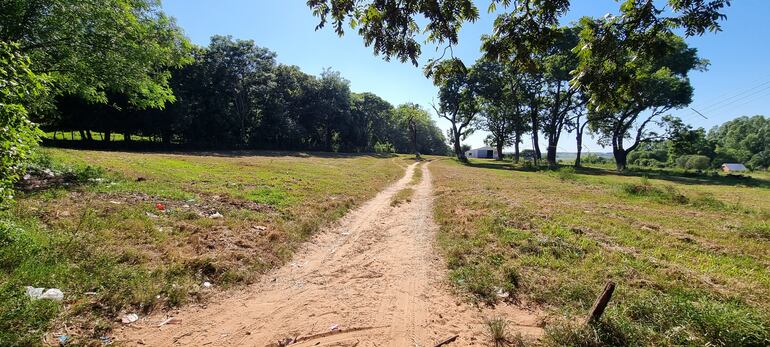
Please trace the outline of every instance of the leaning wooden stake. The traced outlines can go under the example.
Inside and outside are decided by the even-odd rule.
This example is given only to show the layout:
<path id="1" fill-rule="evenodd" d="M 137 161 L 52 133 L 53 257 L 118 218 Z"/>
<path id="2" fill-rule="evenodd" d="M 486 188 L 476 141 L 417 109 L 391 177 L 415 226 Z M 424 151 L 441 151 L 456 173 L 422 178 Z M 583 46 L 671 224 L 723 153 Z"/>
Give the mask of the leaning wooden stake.
<path id="1" fill-rule="evenodd" d="M 603 291 L 597 298 L 593 305 L 585 322 L 586 324 L 590 324 L 594 322 L 598 321 L 604 312 L 610 300 L 615 288 L 615 283 L 612 281 L 608 281 Z"/>
<path id="2" fill-rule="evenodd" d="M 460 335 L 454 335 L 434 345 L 434 347 L 439 347 L 450 344 L 451 343 L 455 341 L 459 336 Z"/>

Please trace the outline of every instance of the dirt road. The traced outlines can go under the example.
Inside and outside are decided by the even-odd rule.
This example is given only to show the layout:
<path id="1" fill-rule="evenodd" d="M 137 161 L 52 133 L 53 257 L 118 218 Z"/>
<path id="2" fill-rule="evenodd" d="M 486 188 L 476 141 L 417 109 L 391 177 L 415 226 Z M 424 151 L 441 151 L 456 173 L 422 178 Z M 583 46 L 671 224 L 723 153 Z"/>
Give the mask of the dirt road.
<path id="1" fill-rule="evenodd" d="M 262 282 L 215 300 L 204 308 L 189 307 L 174 315 L 182 322 L 157 327 L 166 316 L 147 317 L 136 326 L 124 328 L 116 337 L 129 345 L 142 344 L 149 346 L 181 345 L 188 346 L 279 346 L 278 342 L 287 339 L 298 339 L 292 346 L 431 346 L 452 335 L 460 336 L 451 346 L 489 345 L 482 319 L 494 315 L 504 315 L 511 323 L 511 331 L 535 337 L 541 335 L 537 314 L 512 306 L 500 305 L 496 308 L 480 310 L 451 293 L 446 282 L 445 267 L 432 246 L 437 228 L 432 219 L 432 184 L 428 164 L 408 166 L 404 177 L 369 201 L 343 218 L 338 225 L 321 233 L 296 254 L 292 262 L 266 275 Z M 394 207 L 390 204 L 392 195 L 409 185 L 415 168 L 422 170 L 423 180 L 414 187 L 415 192 L 410 202 Z"/>

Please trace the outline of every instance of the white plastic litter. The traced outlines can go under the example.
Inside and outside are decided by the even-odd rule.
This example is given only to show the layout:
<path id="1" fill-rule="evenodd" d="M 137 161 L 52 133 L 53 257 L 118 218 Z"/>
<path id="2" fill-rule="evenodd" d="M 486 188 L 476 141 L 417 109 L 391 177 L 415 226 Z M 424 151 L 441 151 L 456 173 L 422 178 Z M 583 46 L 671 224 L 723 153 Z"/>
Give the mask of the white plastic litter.
<path id="1" fill-rule="evenodd" d="M 138 320 L 139 318 L 137 314 L 133 313 L 129 314 L 126 314 L 122 316 L 121 320 L 123 324 L 129 324 L 134 322 Z"/>
<path id="2" fill-rule="evenodd" d="M 58 301 L 62 301 L 64 299 L 64 295 L 62 291 L 56 288 L 52 288 L 45 291 L 40 298 L 41 299 L 46 299 Z"/>
<path id="3" fill-rule="evenodd" d="M 214 219 L 220 219 L 224 217 L 223 215 L 218 212 L 215 213 L 210 215 L 209 218 Z"/>
<path id="4" fill-rule="evenodd" d="M 26 287 L 26 295 L 33 299 L 38 299 L 42 296 L 44 289 L 45 288 L 37 288 L 29 286 Z"/>
<path id="5" fill-rule="evenodd" d="M 206 281 L 207 282 L 203 282 L 203 287 L 206 288 L 211 288 L 212 286 L 212 284 L 210 282 Z"/>
<path id="6" fill-rule="evenodd" d="M 49 300 L 62 301 L 64 297 L 64 295 L 62 291 L 56 288 L 53 288 L 46 290 L 43 288 L 38 288 L 27 286 L 26 291 L 27 296 L 34 300 L 43 299 Z"/>

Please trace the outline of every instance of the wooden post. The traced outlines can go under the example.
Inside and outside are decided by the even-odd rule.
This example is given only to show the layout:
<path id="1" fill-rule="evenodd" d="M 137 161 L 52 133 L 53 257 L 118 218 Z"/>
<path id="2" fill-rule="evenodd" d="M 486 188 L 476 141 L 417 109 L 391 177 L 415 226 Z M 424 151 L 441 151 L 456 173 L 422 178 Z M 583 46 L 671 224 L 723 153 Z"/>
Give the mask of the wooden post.
<path id="1" fill-rule="evenodd" d="M 586 320 L 585 324 L 590 324 L 598 321 L 604 312 L 609 302 L 614 291 L 616 284 L 612 281 L 608 281 L 603 291 L 597 298 L 592 307 Z"/>

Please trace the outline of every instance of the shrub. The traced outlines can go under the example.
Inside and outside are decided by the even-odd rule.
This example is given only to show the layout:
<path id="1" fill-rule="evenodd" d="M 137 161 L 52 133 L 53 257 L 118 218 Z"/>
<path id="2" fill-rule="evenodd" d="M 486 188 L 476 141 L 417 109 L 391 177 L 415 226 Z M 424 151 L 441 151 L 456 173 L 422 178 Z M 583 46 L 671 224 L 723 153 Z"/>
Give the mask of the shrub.
<path id="1" fill-rule="evenodd" d="M 685 164 L 685 169 L 700 170 L 704 170 L 709 168 L 711 160 L 707 156 L 699 155 L 691 155 L 687 160 Z"/>
<path id="2" fill-rule="evenodd" d="M 583 163 L 590 164 L 604 164 L 609 162 L 609 159 L 600 156 L 594 153 L 587 153 L 581 156 L 581 160 Z"/>
<path id="3" fill-rule="evenodd" d="M 564 181 L 572 181 L 576 180 L 578 176 L 577 177 L 576 171 L 574 167 L 562 167 L 555 171 L 556 176 L 561 180 Z"/>
<path id="4" fill-rule="evenodd" d="M 395 149 L 394 147 L 391 143 L 385 142 L 377 142 L 374 146 L 374 151 L 377 153 L 395 153 Z"/>
<path id="5" fill-rule="evenodd" d="M 27 118 L 27 109 L 25 105 L 30 102 L 29 98 L 42 93 L 44 89 L 40 79 L 29 69 L 29 60 L 16 51 L 16 46 L 0 41 L 0 95 L 0 147 L 0 205 L 13 198 L 13 185 L 24 173 L 25 167 L 24 163 L 29 157 L 41 134 L 36 125 Z"/>

